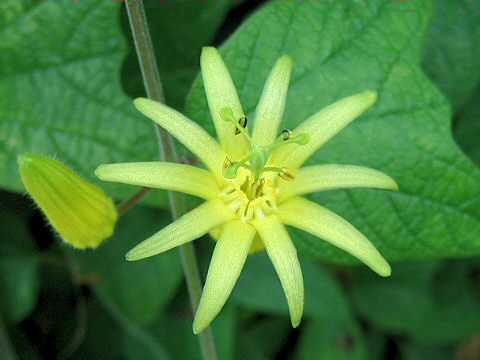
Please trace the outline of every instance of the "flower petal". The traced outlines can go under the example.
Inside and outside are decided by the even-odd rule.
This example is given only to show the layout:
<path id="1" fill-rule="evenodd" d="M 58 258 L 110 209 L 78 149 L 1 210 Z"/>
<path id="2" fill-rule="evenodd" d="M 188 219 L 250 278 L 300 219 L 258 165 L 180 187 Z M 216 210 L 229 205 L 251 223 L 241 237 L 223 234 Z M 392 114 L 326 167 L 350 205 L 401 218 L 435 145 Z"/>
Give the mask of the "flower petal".
<path id="1" fill-rule="evenodd" d="M 283 115 L 288 88 L 293 67 L 293 63 L 290 56 L 284 55 L 278 59 L 270 73 L 265 85 L 259 102 L 257 106 L 255 117 L 254 128 L 252 136 L 253 141 L 259 145 L 266 146 L 270 145 L 275 141 Z"/>
<path id="2" fill-rule="evenodd" d="M 226 66 L 217 49 L 210 47 L 203 47 L 201 55 L 201 68 L 203 81 L 210 110 L 220 144 L 227 154 L 233 160 L 239 160 L 244 158 L 248 153 L 248 143 L 242 135 L 235 135 L 234 126 L 221 118 L 220 112 L 223 108 L 228 107 L 232 109 L 234 116 L 240 118 L 244 113 L 233 82 Z"/>
<path id="3" fill-rule="evenodd" d="M 294 181 L 287 181 L 279 179 L 279 188 L 278 199 L 280 202 L 294 196 L 320 191 L 344 188 L 353 188 L 360 187 L 398 190 L 398 186 L 394 180 L 389 176 L 379 171 L 365 167 L 348 165 L 330 164 L 332 165 L 319 165 L 300 168 L 296 174 Z"/>
<path id="4" fill-rule="evenodd" d="M 126 254 L 126 260 L 133 261 L 153 256 L 193 240 L 205 234 L 215 227 L 233 218 L 233 213 L 221 200 L 217 199 L 206 202 L 182 216 L 177 220 L 142 242 L 135 247 Z"/>
<path id="5" fill-rule="evenodd" d="M 128 163 L 108 164 L 100 165 L 95 171 L 96 176 L 102 180 L 162 189 L 182 192 L 200 197 L 206 199 L 210 199 L 215 198 L 218 194 L 219 190 L 214 178 L 209 171 L 189 165 L 165 162 L 139 162 L 137 163 Z"/>
<path id="6" fill-rule="evenodd" d="M 301 229 L 323 239 L 355 256 L 362 261 L 378 274 L 382 276 L 389 276 L 391 272 L 390 266 L 368 239 L 344 219 L 327 209 L 317 204 L 303 198 L 297 197 L 289 200 L 278 207 L 278 215 L 285 224 Z"/>
<path id="7" fill-rule="evenodd" d="M 324 144 L 375 103 L 377 98 L 377 93 L 374 91 L 366 91 L 342 99 L 324 108 L 299 125 L 293 132 L 294 134 L 307 133 L 310 137 L 310 141 L 305 145 L 291 144 L 280 147 L 273 152 L 272 157 L 272 163 L 291 168 L 298 168 L 317 150 Z"/>
<path id="8" fill-rule="evenodd" d="M 202 295 L 195 317 L 193 325 L 193 330 L 196 334 L 205 329 L 221 310 L 230 294 L 238 278 L 243 267 L 256 232 L 251 226 L 238 220 L 236 220 L 225 224 L 221 235 L 216 244 L 210 265 Z"/>
<path id="9" fill-rule="evenodd" d="M 223 163 L 225 159 L 225 155 L 216 141 L 203 129 L 197 124 L 175 110 L 161 103 L 145 98 L 136 98 L 134 102 L 135 107 L 143 114 L 151 119 L 162 127 L 183 144 L 193 153 L 220 179 L 222 178 L 221 172 Z"/>
<path id="10" fill-rule="evenodd" d="M 264 243 L 267 253 L 273 264 L 278 275 L 285 293 L 290 312 L 291 322 L 293 327 L 297 327 L 300 323 L 303 311 L 304 297 L 303 277 L 298 259 L 296 250 L 285 228 L 277 216 L 273 215 L 263 218 L 254 220 L 253 224 Z"/>

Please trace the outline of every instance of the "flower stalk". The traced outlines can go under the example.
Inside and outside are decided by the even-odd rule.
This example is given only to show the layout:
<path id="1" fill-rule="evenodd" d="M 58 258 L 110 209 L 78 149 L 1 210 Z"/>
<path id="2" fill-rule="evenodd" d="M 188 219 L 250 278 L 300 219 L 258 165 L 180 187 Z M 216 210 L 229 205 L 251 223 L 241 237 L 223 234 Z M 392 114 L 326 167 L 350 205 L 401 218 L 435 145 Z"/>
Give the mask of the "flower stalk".
<path id="1" fill-rule="evenodd" d="M 154 52 L 144 8 L 142 1 L 128 0 L 125 3 L 139 62 L 146 92 L 148 97 L 159 102 L 164 102 L 163 91 Z M 179 247 L 181 256 L 192 309 L 194 314 L 198 307 L 202 290 L 202 286 L 196 258 L 192 243 L 187 243 Z M 178 156 L 171 136 L 157 124 L 155 124 L 156 133 L 160 149 L 160 153 L 162 161 L 178 162 Z M 198 338 L 203 358 L 207 360 L 217 359 L 216 350 L 212 330 L 209 328 L 198 335 Z M 174 221 L 179 218 L 181 214 L 185 212 L 185 205 L 182 197 L 180 194 L 169 191 L 168 193 L 172 217 Z"/>

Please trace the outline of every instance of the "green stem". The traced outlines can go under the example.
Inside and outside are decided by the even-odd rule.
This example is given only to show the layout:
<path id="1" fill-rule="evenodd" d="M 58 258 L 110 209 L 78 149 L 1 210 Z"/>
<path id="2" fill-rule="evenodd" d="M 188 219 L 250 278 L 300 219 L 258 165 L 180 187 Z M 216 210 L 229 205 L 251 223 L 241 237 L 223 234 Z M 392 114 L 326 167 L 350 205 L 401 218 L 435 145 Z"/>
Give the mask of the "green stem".
<path id="1" fill-rule="evenodd" d="M 117 206 L 117 211 L 119 215 L 122 215 L 128 210 L 135 205 L 152 189 L 147 187 L 142 187 L 142 188 L 128 199 L 121 203 Z"/>
<path id="2" fill-rule="evenodd" d="M 134 0 L 126 0 L 126 6 L 135 45 L 145 87 L 148 97 L 159 102 L 164 102 L 163 92 L 149 31 L 145 12 L 142 1 Z M 202 285 L 194 250 L 193 244 L 188 243 L 181 246 L 180 251 L 188 290 L 193 313 L 197 308 L 200 300 Z M 178 162 L 178 157 L 172 137 L 157 125 L 155 126 L 160 149 L 161 159 L 167 161 Z M 198 335 L 198 339 L 204 360 L 212 360 L 217 358 L 214 340 L 211 329 L 208 328 Z M 172 219 L 177 219 L 186 209 L 183 197 L 177 193 L 169 192 L 169 196 Z"/>

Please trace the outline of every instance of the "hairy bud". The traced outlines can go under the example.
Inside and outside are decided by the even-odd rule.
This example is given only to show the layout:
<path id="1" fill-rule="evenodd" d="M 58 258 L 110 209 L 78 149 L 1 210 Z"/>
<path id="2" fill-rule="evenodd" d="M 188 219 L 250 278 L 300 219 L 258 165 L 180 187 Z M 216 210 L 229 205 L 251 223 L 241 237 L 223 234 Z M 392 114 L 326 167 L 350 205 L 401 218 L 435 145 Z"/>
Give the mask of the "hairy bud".
<path id="1" fill-rule="evenodd" d="M 37 153 L 27 153 L 20 155 L 17 159 L 22 180 L 28 192 L 44 213 L 53 227 L 61 236 L 67 242 L 76 248 L 94 248 L 113 234 L 114 229 L 118 216 L 117 211 L 111 198 L 104 193 L 100 188 L 88 182 L 58 160 Z"/>

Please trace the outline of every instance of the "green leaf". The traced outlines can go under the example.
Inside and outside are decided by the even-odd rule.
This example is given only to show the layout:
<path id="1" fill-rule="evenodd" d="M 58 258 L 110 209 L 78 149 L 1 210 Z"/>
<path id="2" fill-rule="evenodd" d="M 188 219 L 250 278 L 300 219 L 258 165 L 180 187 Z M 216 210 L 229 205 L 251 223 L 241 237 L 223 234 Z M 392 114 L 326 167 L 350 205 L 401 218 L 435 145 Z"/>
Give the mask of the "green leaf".
<path id="1" fill-rule="evenodd" d="M 77 260 L 80 261 L 82 274 L 88 279 L 93 279 L 110 297 L 112 301 L 130 320 L 142 324 L 148 324 L 154 321 L 174 295 L 183 277 L 179 253 L 176 249 L 153 258 L 135 262 L 127 262 L 124 254 L 138 243 L 162 228 L 169 222 L 167 214 L 156 210 L 140 207 L 132 209 L 123 216 L 118 223 L 115 235 L 94 251 L 86 251 L 82 253 L 76 253 Z"/>
<path id="2" fill-rule="evenodd" d="M 365 360 L 370 358 L 367 354 L 366 348 L 362 334 L 359 325 L 352 320 L 348 322 L 328 322 L 317 320 L 308 323 L 303 329 L 299 339 L 297 359 L 301 360 L 316 359 L 347 360 Z"/>
<path id="3" fill-rule="evenodd" d="M 480 25 L 480 7 L 474 2 L 452 1 L 436 1 L 434 5 L 434 10 L 432 20 L 428 29 L 422 54 L 422 67 L 426 73 L 449 99 L 455 111 L 461 108 L 469 99 L 475 87 L 480 80 Z"/>
<path id="4" fill-rule="evenodd" d="M 38 271 L 38 260 L 33 256 L 17 256 L 13 257 L 0 257 L 0 286 L 2 289 L 2 295 L 0 298 L 0 307 L 5 318 L 8 322 L 19 322 L 28 316 L 36 305 L 39 292 L 40 283 Z"/>
<path id="5" fill-rule="evenodd" d="M 22 200 L 19 196 L 14 197 L 9 200 L 5 193 L 1 192 L 3 202 L 0 205 L 0 238 L 2 241 L 0 244 L 0 287 L 2 290 L 2 296 L 0 296 L 0 309 L 3 317 L 7 322 L 14 323 L 20 322 L 30 315 L 36 305 L 39 294 L 40 286 L 39 266 L 38 259 L 35 253 L 35 247 L 31 235 L 27 229 L 27 218 L 22 214 L 17 213 L 16 208 Z"/>
<path id="6" fill-rule="evenodd" d="M 212 329 L 216 347 L 217 354 L 219 359 L 233 360 L 236 346 L 236 339 L 237 335 L 236 330 L 236 308 L 233 306 L 225 306 L 212 324 Z"/>
<path id="7" fill-rule="evenodd" d="M 418 342 L 425 345 L 454 345 L 460 340 L 479 331 L 480 327 L 480 315 L 477 310 L 479 301 L 478 292 L 479 280 L 473 276 L 480 268 L 478 260 L 462 261 L 454 261 L 450 260 L 442 262 L 434 261 L 412 262 L 394 265 L 391 279 L 381 279 L 365 271 L 360 272 L 353 283 L 352 296 L 354 304 L 361 315 L 375 325 L 388 332 L 408 334 Z"/>
<path id="8" fill-rule="evenodd" d="M 236 4 L 232 1 L 210 2 L 190 0 L 185 1 L 144 1 L 145 9 L 165 95 L 166 103 L 179 110 L 183 110 L 186 96 L 199 69 L 199 56 L 202 46 L 210 44 L 230 8 Z M 145 92 L 142 79 L 138 69 L 138 61 L 133 50 L 132 37 L 127 36 L 131 50 L 122 71 L 123 79 L 127 92 L 134 97 L 144 96 Z M 125 30 L 128 34 L 130 30 L 125 18 Z"/>
<path id="9" fill-rule="evenodd" d="M 103 360 L 112 360 L 122 358 L 122 347 L 118 345 L 118 340 L 123 334 L 122 330 L 103 308 L 97 299 L 89 299 L 86 304 L 86 324 L 84 337 L 81 342 L 79 348 L 74 352 L 70 358 L 81 360 L 82 359 L 91 359 L 98 358 L 100 353 Z M 60 332 L 63 329 L 59 328 Z"/>
<path id="10" fill-rule="evenodd" d="M 287 100 L 283 126 L 291 129 L 323 107 L 345 96 L 369 89 L 379 92 L 379 100 L 375 106 L 349 126 L 313 156 L 308 164 L 333 163 L 363 165 L 381 170 L 392 176 L 400 186 L 400 192 L 364 189 L 325 192 L 313 195 L 313 199 L 339 213 L 361 230 L 389 260 L 413 258 L 472 255 L 480 252 L 480 173 L 455 145 L 450 132 L 450 110 L 446 100 L 419 69 L 421 47 L 431 10 L 428 2 L 401 3 L 389 2 L 305 2 L 301 3 L 271 3 L 250 17 L 223 46 L 222 53 L 231 72 L 247 115 L 253 114 L 269 69 L 280 55 L 289 54 L 294 58 L 295 68 Z M 292 231 L 297 248 L 305 254 L 329 260 L 353 262 L 353 258 L 321 240 L 297 231 Z M 194 84 L 188 106 L 190 116 L 213 131 L 201 81 Z"/>
<path id="11" fill-rule="evenodd" d="M 260 252 L 249 257 L 232 295 L 232 299 L 237 303 L 260 312 L 288 316 L 288 310 L 285 297 L 277 275 L 265 252 Z M 302 260 L 301 264 L 305 285 L 305 300 L 304 315 L 324 319 L 338 321 L 349 317 L 349 305 L 342 291 L 337 284 L 326 271 L 312 261 Z"/>
<path id="12" fill-rule="evenodd" d="M 119 29 L 119 2 L 66 2 L 39 2 L 35 4 L 4 2 L 0 5 L 0 13 L 6 11 L 9 15 L 0 18 L 3 39 L 0 48 L 0 148 L 0 184 L 10 190 L 19 191 L 23 189 L 17 172 L 16 155 L 28 151 L 36 151 L 58 156 L 82 175 L 97 183 L 92 172 L 99 163 L 150 160 L 157 158 L 156 140 L 152 124 L 136 112 L 129 98 L 124 95 L 119 82 L 120 64 L 126 54 L 126 48 Z M 109 184 L 102 184 L 110 193 L 123 197 L 133 192 L 133 188 Z"/>
<path id="13" fill-rule="evenodd" d="M 262 360 L 267 360 L 275 358 L 275 356 L 286 342 L 288 334 L 292 329 L 290 323 L 283 318 L 279 318 L 267 317 L 268 318 L 255 319 L 255 321 L 249 318 L 245 325 L 238 334 L 237 359 Z"/>
<path id="14" fill-rule="evenodd" d="M 23 191 L 15 161 L 18 154 L 28 151 L 36 151 L 57 156 L 83 176 L 104 188 L 115 197 L 126 198 L 136 191 L 135 187 L 97 181 L 92 171 L 101 163 L 158 160 L 158 148 L 153 123 L 137 112 L 121 87 L 120 76 L 122 63 L 129 52 L 129 58 L 123 70 L 123 78 L 133 79 L 133 86 L 126 80 L 126 85 L 135 96 L 144 94 L 140 73 L 133 46 L 128 50 L 120 24 L 120 8 L 123 4 L 117 1 L 95 2 L 62 1 L 61 3 L 45 2 L 3 2 L 0 6 L 0 27 L 3 41 L 0 45 L 0 165 L 0 185 L 8 190 Z M 146 1 L 161 72 L 165 70 L 166 99 L 178 108 L 182 105 L 188 88 L 199 66 L 199 53 L 201 46 L 210 41 L 231 5 L 228 1 L 217 4 L 193 2 L 160 2 Z M 145 199 L 147 203 L 157 205 L 166 203 L 165 193 L 156 191 L 148 194 Z M 189 27 L 179 26 L 180 22 L 190 23 Z M 129 40 L 129 27 L 125 26 Z"/>
<path id="15" fill-rule="evenodd" d="M 410 360 L 449 360 L 455 358 L 463 358 L 457 354 L 457 357 L 454 356 L 454 350 L 452 349 L 443 348 L 435 347 L 420 345 L 414 343 L 410 343 L 400 347 L 400 351 L 402 355 L 401 359 Z"/>
<path id="16" fill-rule="evenodd" d="M 462 149 L 476 164 L 480 166 L 480 103 L 478 100 L 480 97 L 480 85 L 475 91 L 471 99 L 462 109 L 458 117 L 454 127 L 454 136 L 459 145 Z"/>

